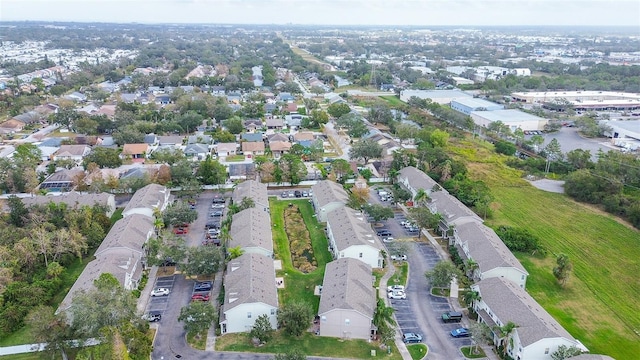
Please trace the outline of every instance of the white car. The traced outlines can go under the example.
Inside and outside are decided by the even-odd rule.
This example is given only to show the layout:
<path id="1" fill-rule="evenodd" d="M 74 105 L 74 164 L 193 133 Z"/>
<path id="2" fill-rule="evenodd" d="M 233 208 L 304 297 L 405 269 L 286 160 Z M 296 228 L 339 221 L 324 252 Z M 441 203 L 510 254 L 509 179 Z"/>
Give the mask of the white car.
<path id="1" fill-rule="evenodd" d="M 388 291 L 389 292 L 400 291 L 404 292 L 405 288 L 403 285 L 392 285 L 387 287 Z"/>
<path id="2" fill-rule="evenodd" d="M 168 296 L 170 292 L 170 290 L 166 288 L 156 288 L 151 292 L 151 296 L 153 297 L 164 296 Z"/>
<path id="3" fill-rule="evenodd" d="M 389 291 L 388 294 L 388 298 L 391 299 L 402 299 L 402 300 L 406 299 L 406 293 L 403 291 Z"/>
<path id="4" fill-rule="evenodd" d="M 393 242 L 394 240 L 394 238 L 390 236 L 388 237 L 383 237 L 382 240 L 384 242 Z"/>
<path id="5" fill-rule="evenodd" d="M 407 261 L 407 256 L 405 255 L 391 255 L 391 260 L 396 261 Z"/>

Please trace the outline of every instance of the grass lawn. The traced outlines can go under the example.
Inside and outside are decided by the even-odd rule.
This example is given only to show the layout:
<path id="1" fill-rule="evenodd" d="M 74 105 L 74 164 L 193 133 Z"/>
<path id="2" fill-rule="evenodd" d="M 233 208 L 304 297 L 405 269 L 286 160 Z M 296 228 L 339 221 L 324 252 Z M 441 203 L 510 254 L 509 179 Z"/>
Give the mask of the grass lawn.
<path id="1" fill-rule="evenodd" d="M 388 286 L 395 285 L 401 285 L 406 286 L 407 279 L 408 273 L 408 262 L 394 262 L 395 271 L 393 276 L 388 279 L 387 284 Z"/>
<path id="2" fill-rule="evenodd" d="M 198 332 L 191 332 L 187 333 L 187 343 L 192 347 L 199 350 L 205 350 L 206 346 L 207 337 L 208 331 L 208 329 L 201 333 L 199 338 L 196 337 L 197 333 Z"/>
<path id="3" fill-rule="evenodd" d="M 285 285 L 284 289 L 279 290 L 279 299 L 282 304 L 295 300 L 300 300 L 311 304 L 316 314 L 319 304 L 319 297 L 314 294 L 315 286 L 322 284 L 324 273 L 325 263 L 332 261 L 332 257 L 328 250 L 328 243 L 324 233 L 324 227 L 318 223 L 314 215 L 312 207 L 308 200 L 293 200 L 279 201 L 270 199 L 271 219 L 276 258 L 282 260 L 283 269 L 278 271 L 278 275 L 284 278 Z M 315 271 L 305 274 L 295 269 L 292 264 L 288 238 L 284 230 L 284 209 L 291 203 L 298 206 L 310 235 L 317 266 Z"/>
<path id="4" fill-rule="evenodd" d="M 223 351 L 230 351 L 264 353 L 284 353 L 294 348 L 298 348 L 308 356 L 316 356 L 361 359 L 371 359 L 371 350 L 376 350 L 378 358 L 394 360 L 402 358 L 394 344 L 391 354 L 387 355 L 386 350 L 381 349 L 376 342 L 369 342 L 365 340 L 353 340 L 345 341 L 337 338 L 321 337 L 308 332 L 297 338 L 288 337 L 278 332 L 275 334 L 274 338 L 262 346 L 258 347 L 254 346 L 251 342 L 248 334 L 227 334 L 216 339 L 216 350 Z"/>
<path id="5" fill-rule="evenodd" d="M 619 359 L 636 358 L 639 350 L 640 336 L 640 314 L 637 306 L 640 295 L 640 283 L 638 276 L 640 253 L 640 232 L 618 222 L 611 216 L 599 212 L 572 200 L 565 195 L 546 192 L 535 188 L 522 179 L 520 172 L 503 165 L 505 157 L 492 153 L 489 145 L 464 142 L 453 151 L 469 161 L 468 166 L 472 179 L 485 180 L 494 197 L 493 217 L 486 222 L 490 226 L 507 225 L 525 228 L 538 237 L 549 254 L 545 257 L 516 254 L 530 274 L 527 283 L 527 291 L 575 337 L 594 353 L 606 354 Z M 552 274 L 556 254 L 566 253 L 573 265 L 573 272 L 564 288 L 559 285 Z"/>
<path id="6" fill-rule="evenodd" d="M 225 159 L 226 162 L 238 162 L 246 160 L 244 155 L 233 155 L 231 156 L 227 156 Z"/>
<path id="7" fill-rule="evenodd" d="M 485 358 L 486 354 L 484 352 L 482 348 L 478 347 L 478 352 L 476 353 L 472 352 L 474 351 L 474 347 L 472 346 L 466 346 L 468 347 L 463 347 L 462 346 L 461 351 L 466 358 Z"/>
<path id="8" fill-rule="evenodd" d="M 395 96 L 390 95 L 388 96 L 383 96 L 379 97 L 387 101 L 390 105 L 395 106 L 400 106 L 405 104 L 405 103 Z"/>
<path id="9" fill-rule="evenodd" d="M 411 345 L 407 345 L 407 348 L 413 360 L 419 360 L 423 358 L 427 355 L 428 351 L 428 347 L 424 344 L 413 344 Z"/>

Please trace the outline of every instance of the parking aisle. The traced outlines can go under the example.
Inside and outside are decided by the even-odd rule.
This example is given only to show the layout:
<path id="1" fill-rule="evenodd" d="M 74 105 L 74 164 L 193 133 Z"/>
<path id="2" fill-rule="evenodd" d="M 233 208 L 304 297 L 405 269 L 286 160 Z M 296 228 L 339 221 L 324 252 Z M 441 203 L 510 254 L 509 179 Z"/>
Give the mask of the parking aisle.
<path id="1" fill-rule="evenodd" d="M 175 276 L 165 276 L 163 277 L 158 277 L 152 289 L 163 288 L 169 289 L 169 295 L 163 296 L 151 296 L 147 305 L 146 312 L 157 311 L 162 312 L 162 313 L 166 310 L 170 295 L 172 296 L 174 281 L 175 283 Z"/>

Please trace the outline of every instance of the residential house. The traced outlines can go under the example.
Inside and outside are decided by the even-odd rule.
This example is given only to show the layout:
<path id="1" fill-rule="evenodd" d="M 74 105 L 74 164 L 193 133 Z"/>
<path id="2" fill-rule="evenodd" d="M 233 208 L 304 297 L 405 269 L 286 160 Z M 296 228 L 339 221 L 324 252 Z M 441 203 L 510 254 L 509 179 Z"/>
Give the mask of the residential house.
<path id="1" fill-rule="evenodd" d="M 158 167 L 137 167 L 133 168 L 129 168 L 120 175 L 120 180 L 124 181 L 130 179 L 141 179 L 147 182 L 156 177 L 158 173 Z"/>
<path id="2" fill-rule="evenodd" d="M 52 161 L 61 160 L 72 160 L 78 164 L 80 164 L 86 155 L 90 154 L 91 148 L 87 145 L 59 145 L 58 149 L 53 155 L 51 159 Z"/>
<path id="3" fill-rule="evenodd" d="M 289 142 L 281 141 L 270 141 L 269 143 L 269 147 L 273 156 L 277 159 L 281 157 L 283 155 L 289 152 L 292 146 L 293 145 Z"/>
<path id="4" fill-rule="evenodd" d="M 237 154 L 238 144 L 234 143 L 219 143 L 215 146 L 216 150 L 216 154 L 220 157 L 223 157 L 232 156 Z"/>
<path id="5" fill-rule="evenodd" d="M 249 180 L 240 183 L 236 186 L 232 194 L 231 201 L 234 204 L 240 204 L 245 197 L 248 198 L 253 199 L 256 208 L 260 208 L 268 211 L 269 205 L 268 198 L 267 185 L 263 183 L 253 180 Z"/>
<path id="6" fill-rule="evenodd" d="M 210 90 L 212 95 L 215 96 L 225 96 L 226 92 L 226 88 L 223 86 L 211 86 Z"/>
<path id="7" fill-rule="evenodd" d="M 311 132 L 296 132 L 298 133 L 294 134 L 294 140 L 295 142 L 308 141 L 312 141 L 315 139 L 315 135 Z"/>
<path id="8" fill-rule="evenodd" d="M 277 97 L 279 101 L 284 102 L 290 102 L 295 100 L 295 98 L 291 93 L 285 92 L 281 92 Z"/>
<path id="9" fill-rule="evenodd" d="M 311 187 L 313 193 L 312 198 L 312 202 L 317 218 L 319 222 L 326 222 L 328 213 L 338 208 L 343 207 L 348 202 L 349 196 L 346 192 L 341 184 L 328 180 L 321 180 Z"/>
<path id="10" fill-rule="evenodd" d="M 261 141 L 261 143 L 264 139 L 263 138 L 263 133 L 261 132 L 256 132 L 252 133 L 243 133 L 241 136 L 241 140 L 246 141 L 252 142 Z"/>
<path id="11" fill-rule="evenodd" d="M 263 126 L 262 120 L 258 119 L 245 119 L 243 123 L 244 128 L 248 131 L 252 132 L 262 128 Z"/>
<path id="12" fill-rule="evenodd" d="M 341 258 L 326 264 L 325 272 L 322 287 L 318 313 L 320 320 L 319 335 L 347 339 L 371 339 L 373 325 L 372 321 L 376 307 L 377 298 L 373 283 L 372 268 L 367 264 L 352 258 Z"/>
<path id="13" fill-rule="evenodd" d="M 183 145 L 184 141 L 184 137 L 180 135 L 170 135 L 166 136 L 158 136 L 158 145 L 161 146 L 170 146 L 179 147 Z"/>
<path id="14" fill-rule="evenodd" d="M 142 214 L 153 219 L 155 210 L 162 212 L 169 203 L 170 191 L 168 188 L 157 184 L 150 184 L 136 191 L 136 192 L 125 207 L 122 214 L 124 218 L 133 214 Z"/>
<path id="15" fill-rule="evenodd" d="M 211 135 L 208 135 L 200 134 L 198 135 L 193 135 L 189 136 L 187 140 L 187 144 L 200 144 L 209 145 L 213 143 L 213 139 Z"/>
<path id="16" fill-rule="evenodd" d="M 250 142 L 246 141 L 241 143 L 243 155 L 246 157 L 250 158 L 257 155 L 264 155 L 265 151 L 265 146 L 264 142 L 261 141 L 257 142 Z"/>
<path id="17" fill-rule="evenodd" d="M 70 170 L 64 169 L 60 170 L 49 176 L 38 186 L 39 189 L 44 190 L 58 192 L 64 192 L 69 191 L 75 187 L 78 183 L 84 176 L 84 170 L 76 168 Z"/>
<path id="18" fill-rule="evenodd" d="M 473 308 L 478 315 L 478 321 L 485 323 L 492 329 L 503 326 L 509 322 L 515 323 L 516 327 L 506 338 L 503 343 L 510 358 L 524 360 L 548 360 L 552 359 L 551 355 L 562 345 L 569 347 L 574 346 L 585 351 L 587 350 L 580 342 L 574 338 L 520 286 L 504 278 L 498 277 L 486 278 L 471 286 L 472 290 L 478 292 L 481 300 L 474 301 Z M 493 341 L 497 344 L 501 343 L 500 334 L 494 330 L 493 335 Z"/>
<path id="19" fill-rule="evenodd" d="M 266 119 L 266 125 L 267 129 L 274 130 L 282 130 L 284 126 L 284 124 L 283 119 L 277 118 L 273 118 L 269 119 Z"/>
<path id="20" fill-rule="evenodd" d="M 433 214 L 439 213 L 442 217 L 437 230 L 446 237 L 452 236 L 453 235 L 451 230 L 460 225 L 469 222 L 476 222 L 483 223 L 482 219 L 455 197 L 451 195 L 444 189 L 440 189 L 437 191 L 431 191 L 428 199 L 425 204 Z"/>
<path id="21" fill-rule="evenodd" d="M 199 161 L 204 160 L 207 156 L 211 154 L 209 148 L 204 144 L 188 144 L 185 148 L 184 152 L 185 156 L 195 161 Z"/>
<path id="22" fill-rule="evenodd" d="M 74 92 L 70 94 L 65 96 L 66 99 L 72 100 L 78 102 L 83 102 L 87 101 L 87 99 L 86 95 L 83 94 L 78 92 Z"/>
<path id="23" fill-rule="evenodd" d="M 148 156 L 150 152 L 150 148 L 148 144 L 144 143 L 140 143 L 136 144 L 124 144 L 123 149 L 120 155 L 121 158 L 126 159 L 131 159 L 135 162 L 143 162 Z"/>
<path id="24" fill-rule="evenodd" d="M 240 180 L 255 179 L 256 170 L 254 163 L 229 163 L 228 166 L 229 179 L 233 181 L 236 180 Z"/>
<path id="25" fill-rule="evenodd" d="M 382 268 L 384 264 L 384 259 L 381 253 L 382 247 L 377 236 L 373 231 L 370 225 L 366 220 L 366 216 L 361 212 L 344 206 L 336 209 L 327 214 L 327 234 L 329 241 L 329 247 L 335 259 L 346 258 L 353 258 L 361 261 L 369 265 L 373 268 Z"/>
<path id="26" fill-rule="evenodd" d="M 298 110 L 298 105 L 292 102 L 290 103 L 288 103 L 282 106 L 282 110 L 283 112 L 292 114 L 293 113 L 297 114 Z"/>
<path id="27" fill-rule="evenodd" d="M 58 195 L 60 196 L 40 195 L 36 195 L 29 197 L 20 198 L 25 206 L 29 207 L 33 206 L 46 205 L 50 203 L 58 204 L 63 203 L 67 205 L 70 209 L 82 207 L 86 206 L 91 207 L 98 205 L 104 207 L 106 216 L 111 217 L 116 210 L 115 197 L 113 194 L 103 193 L 87 193 L 69 192 Z"/>
<path id="28" fill-rule="evenodd" d="M 404 168 L 400 170 L 397 176 L 397 182 L 410 192 L 413 200 L 420 190 L 423 190 L 429 196 L 434 187 L 439 188 L 439 184 L 423 172 L 414 167 L 410 166 Z"/>
<path id="29" fill-rule="evenodd" d="M 297 114 L 298 113 L 295 114 L 285 115 L 285 119 L 284 121 L 287 126 L 291 128 L 299 128 L 301 125 L 302 119 L 304 118 L 303 115 Z"/>
<path id="30" fill-rule="evenodd" d="M 460 256 L 465 260 L 472 260 L 477 266 L 470 275 L 476 281 L 491 277 L 500 277 L 509 280 L 523 288 L 525 287 L 528 274 L 526 270 L 493 230 L 479 222 L 472 221 L 456 226 L 454 230 L 453 243 L 456 247 Z"/>
<path id="31" fill-rule="evenodd" d="M 290 139 L 289 135 L 281 133 L 275 133 L 277 134 L 272 134 L 267 136 L 268 141 L 269 143 L 278 141 L 283 142 L 288 142 L 291 140 Z"/>
<path id="32" fill-rule="evenodd" d="M 239 247 L 246 253 L 256 253 L 271 258 L 273 255 L 273 245 L 269 212 L 265 208 L 252 207 L 234 214 L 229 233 L 231 238 L 229 242 L 229 247 Z"/>
<path id="33" fill-rule="evenodd" d="M 239 257 L 229 261 L 223 282 L 224 286 L 224 301 L 221 312 L 220 327 L 222 334 L 230 333 L 249 332 L 254 325 L 257 318 L 263 315 L 267 316 L 273 330 L 277 329 L 278 296 L 276 286 L 273 258 L 254 253 L 245 253 Z"/>
<path id="34" fill-rule="evenodd" d="M 157 94 L 154 99 L 156 104 L 161 105 L 166 105 L 171 103 L 171 99 L 170 95 L 166 94 Z"/>
<path id="35" fill-rule="evenodd" d="M 26 124 L 24 122 L 13 119 L 10 119 L 0 124 L 0 133 L 9 134 L 20 132 L 23 130 Z"/>
<path id="36" fill-rule="evenodd" d="M 263 107 L 264 111 L 267 113 L 271 113 L 275 111 L 277 109 L 277 105 L 273 103 L 265 103 Z"/>
<path id="37" fill-rule="evenodd" d="M 159 144 L 159 137 L 155 134 L 151 133 L 144 136 L 143 142 L 151 146 L 154 146 Z"/>

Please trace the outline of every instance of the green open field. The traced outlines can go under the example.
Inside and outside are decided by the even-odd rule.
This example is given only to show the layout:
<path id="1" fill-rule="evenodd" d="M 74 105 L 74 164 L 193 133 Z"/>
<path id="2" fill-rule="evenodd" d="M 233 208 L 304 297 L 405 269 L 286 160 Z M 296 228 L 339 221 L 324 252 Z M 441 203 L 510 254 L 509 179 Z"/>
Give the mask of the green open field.
<path id="1" fill-rule="evenodd" d="M 637 358 L 640 351 L 640 313 L 638 303 L 640 296 L 640 282 L 637 275 L 640 270 L 640 232 L 611 216 L 574 201 L 565 195 L 546 192 L 535 188 L 521 178 L 521 173 L 503 165 L 504 157 L 491 153 L 491 145 L 463 142 L 452 151 L 467 160 L 471 178 L 485 180 L 494 195 L 493 218 L 486 220 L 489 226 L 507 225 L 525 228 L 538 237 L 549 253 L 546 257 L 516 254 L 530 274 L 527 284 L 528 292 L 571 333 L 594 353 L 606 354 L 618 359 Z M 573 273 L 564 288 L 559 286 L 552 273 L 552 269 L 555 264 L 555 254 L 566 253 L 573 264 Z"/>

